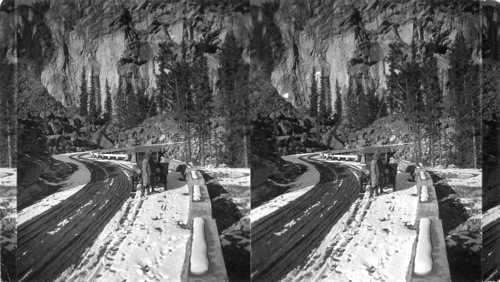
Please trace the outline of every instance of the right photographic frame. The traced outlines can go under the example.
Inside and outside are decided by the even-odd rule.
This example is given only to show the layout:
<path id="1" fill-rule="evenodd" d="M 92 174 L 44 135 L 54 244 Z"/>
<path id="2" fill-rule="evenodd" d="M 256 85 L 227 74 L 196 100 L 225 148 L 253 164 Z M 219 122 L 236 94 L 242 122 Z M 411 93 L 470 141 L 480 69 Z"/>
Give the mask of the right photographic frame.
<path id="1" fill-rule="evenodd" d="M 499 36 L 500 24 L 500 2 L 494 1 L 482 1 L 481 6 L 483 61 L 482 67 L 483 127 L 483 214 L 482 222 L 483 240 L 482 265 L 482 281 L 496 281 L 500 280 L 500 161 L 499 157 L 500 147 L 500 49 L 500 40 Z"/>
<path id="2" fill-rule="evenodd" d="M 252 281 L 500 281 L 500 168 L 499 164 L 500 90 L 500 1 L 265 1 L 251 0 L 252 25 L 250 86 L 251 116 L 251 273 Z"/>

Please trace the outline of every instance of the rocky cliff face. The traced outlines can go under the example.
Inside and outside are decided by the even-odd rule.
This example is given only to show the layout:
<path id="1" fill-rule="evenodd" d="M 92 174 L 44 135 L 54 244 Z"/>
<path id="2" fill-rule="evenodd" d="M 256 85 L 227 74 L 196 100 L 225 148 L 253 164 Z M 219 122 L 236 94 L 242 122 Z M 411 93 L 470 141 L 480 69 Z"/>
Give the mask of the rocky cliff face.
<path id="1" fill-rule="evenodd" d="M 485 17 L 481 23 L 479 1 L 408 1 L 366 0 L 344 1 L 319 0 L 307 1 L 281 1 L 280 9 L 274 18 L 279 27 L 285 48 L 280 62 L 274 68 L 272 75 L 272 83 L 282 96 L 289 96 L 288 100 L 298 107 L 308 106 L 310 85 L 313 68 L 318 72 L 322 70 L 330 79 L 332 86 L 337 79 L 342 89 L 347 85 L 349 77 L 353 77 L 362 82 L 365 89 L 372 88 L 380 95 L 386 86 L 386 77 L 388 70 L 388 65 L 385 59 L 389 51 L 389 44 L 397 41 L 405 43 L 405 53 L 410 55 L 410 45 L 413 40 L 420 51 L 425 43 L 434 42 L 436 49 L 436 55 L 442 75 L 442 84 L 447 82 L 448 55 L 452 44 L 458 32 L 462 31 L 473 53 L 474 61 L 479 61 L 481 49 L 481 29 L 485 30 L 485 25 L 498 25 L 498 13 L 483 13 Z M 499 53 L 498 45 L 491 51 Z"/>
<path id="2" fill-rule="evenodd" d="M 229 1 L 224 4 L 213 1 L 205 1 L 205 5 L 190 0 L 170 1 L 148 0 L 137 1 L 77 0 L 66 0 L 62 1 L 51 1 L 50 5 L 34 7 L 19 6 L 19 17 L 20 41 L 31 41 L 36 38 L 35 44 L 43 60 L 40 75 L 43 85 L 54 98 L 65 106 L 78 105 L 82 71 L 84 67 L 89 77 L 91 69 L 99 77 L 102 94 L 107 79 L 112 93 L 116 92 L 119 76 L 125 77 L 138 88 L 145 89 L 147 93 L 152 94 L 156 85 L 155 73 L 159 70 L 155 60 L 161 42 L 175 42 L 177 47 L 184 41 L 188 50 L 188 55 L 200 44 L 207 46 L 206 53 L 210 66 L 212 82 L 217 81 L 216 72 L 218 65 L 218 50 L 228 32 L 233 32 L 240 45 L 244 47 L 249 44 L 249 23 L 245 16 L 246 6 Z"/>

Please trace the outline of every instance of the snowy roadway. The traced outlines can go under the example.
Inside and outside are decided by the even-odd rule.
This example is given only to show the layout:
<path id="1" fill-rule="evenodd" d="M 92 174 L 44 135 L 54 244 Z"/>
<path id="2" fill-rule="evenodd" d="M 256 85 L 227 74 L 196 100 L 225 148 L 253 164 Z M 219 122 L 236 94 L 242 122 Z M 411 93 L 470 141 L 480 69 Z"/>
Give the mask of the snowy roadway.
<path id="1" fill-rule="evenodd" d="M 482 264 L 483 280 L 494 281 L 498 281 L 500 278 L 500 248 L 498 247 L 500 240 L 500 204 L 491 208 L 484 213 L 482 218 L 483 238 Z M 500 185 L 500 163 L 489 174 L 489 178 L 485 179 L 485 184 L 490 187 L 497 187 L 493 189 L 498 189 Z"/>
<path id="2" fill-rule="evenodd" d="M 416 237 L 416 232 L 413 224 L 416 218 L 417 198 L 416 186 L 412 182 L 408 182 L 409 174 L 403 173 L 397 175 L 398 191 L 386 188 L 385 193 L 373 199 L 369 199 L 367 191 L 362 197 L 358 197 L 360 189 L 356 171 L 350 170 L 357 165 L 347 162 L 336 162 L 320 159 L 316 155 L 290 156 L 289 160 L 296 162 L 307 162 L 309 171 L 297 180 L 298 185 L 293 190 L 281 195 L 282 200 L 269 202 L 252 211 L 252 217 L 258 220 L 252 224 L 252 279 L 259 281 L 405 281 L 411 257 L 412 247 Z M 302 188 L 306 191 L 296 197 Z M 319 183 L 311 187 L 305 184 Z M 318 174 L 317 179 L 311 176 Z"/>
<path id="3" fill-rule="evenodd" d="M 252 278 L 257 281 L 262 280 L 276 281 L 285 277 L 287 273 L 299 265 L 305 262 L 307 256 L 325 237 L 331 229 L 359 196 L 360 185 L 352 171 L 345 166 L 338 163 L 325 163 L 311 160 L 309 156 L 303 156 L 302 160 L 311 164 L 321 173 L 319 183 L 295 200 L 274 212 L 252 224 Z"/>
<path id="4" fill-rule="evenodd" d="M 33 280 L 42 281 L 54 280 L 67 281 L 86 281 L 90 280 L 109 281 L 136 281 L 143 280 L 158 281 L 180 277 L 189 231 L 178 226 L 177 223 L 184 223 L 187 217 L 188 197 L 185 182 L 180 182 L 178 173 L 169 173 L 169 191 L 161 191 L 142 199 L 138 193 L 131 193 L 131 185 L 127 171 L 123 166 L 113 162 L 96 161 L 77 155 L 74 160 L 84 164 L 91 174 L 89 183 L 83 186 L 74 184 L 72 195 L 39 214 L 26 216 L 26 221 L 18 226 L 18 241 L 17 258 L 18 277 L 23 281 Z M 75 172 L 76 178 L 82 176 Z"/>

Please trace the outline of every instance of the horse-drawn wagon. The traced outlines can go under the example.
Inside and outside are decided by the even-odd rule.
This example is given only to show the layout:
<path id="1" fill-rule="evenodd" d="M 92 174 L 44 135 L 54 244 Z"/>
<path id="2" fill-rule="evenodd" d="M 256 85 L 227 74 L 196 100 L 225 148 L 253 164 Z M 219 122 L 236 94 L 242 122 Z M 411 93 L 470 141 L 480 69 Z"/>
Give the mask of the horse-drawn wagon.
<path id="1" fill-rule="evenodd" d="M 134 163 L 133 168 L 132 180 L 133 190 L 138 185 L 136 184 L 142 183 L 142 163 L 144 159 L 147 152 L 151 152 L 150 164 L 152 173 L 151 178 L 151 186 L 163 183 L 166 191 L 167 183 L 168 169 L 169 165 L 168 160 L 164 158 L 165 150 L 163 150 L 161 146 L 153 146 L 139 146 L 131 148 L 129 152 L 130 157 L 129 158 L 132 163 Z"/>
<path id="2" fill-rule="evenodd" d="M 363 164 L 361 180 L 362 190 L 365 191 L 367 186 L 370 185 L 370 164 L 373 159 L 375 152 L 378 151 L 380 155 L 379 160 L 380 180 L 382 187 L 388 185 L 392 185 L 395 191 L 396 187 L 397 164 L 390 163 L 390 158 L 395 154 L 394 150 L 390 147 L 380 147 L 370 146 L 362 149 L 359 153 L 361 156 L 361 161 Z"/>

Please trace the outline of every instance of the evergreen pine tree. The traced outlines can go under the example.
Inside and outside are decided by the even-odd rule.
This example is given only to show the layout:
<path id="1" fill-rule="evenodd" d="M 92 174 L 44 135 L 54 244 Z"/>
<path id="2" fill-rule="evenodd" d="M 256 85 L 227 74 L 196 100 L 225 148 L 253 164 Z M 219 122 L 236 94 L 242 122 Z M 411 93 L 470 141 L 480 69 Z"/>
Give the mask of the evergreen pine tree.
<path id="1" fill-rule="evenodd" d="M 88 114 L 88 102 L 87 83 L 86 75 L 85 66 L 82 71 L 81 85 L 80 88 L 80 110 L 79 112 L 81 116 L 86 118 Z"/>
<path id="2" fill-rule="evenodd" d="M 357 79 L 349 78 L 349 82 L 350 86 L 348 88 L 348 92 L 346 96 L 346 109 L 348 113 L 348 120 L 347 118 L 348 124 L 347 122 L 348 126 L 349 127 L 353 129 L 357 129 L 359 124 L 358 117 L 359 112 L 358 107 L 358 99 L 357 94 L 359 93 L 358 86 L 359 86 L 356 80 Z"/>
<path id="3" fill-rule="evenodd" d="M 10 63 L 5 58 L 0 60 L 0 82 L 2 86 L 0 89 L 0 108 L 4 109 L 0 113 L 0 165 L 3 167 L 15 167 L 17 151 L 17 131 L 16 133 L 17 125 L 17 111 L 16 113 L 17 106 L 15 86 L 15 71 L 14 64 Z"/>
<path id="4" fill-rule="evenodd" d="M 126 100 L 125 107 L 125 123 L 127 127 L 131 127 L 135 126 L 141 121 L 140 118 L 139 108 L 137 96 L 133 88 L 131 83 L 127 81 L 125 85 L 125 98 L 126 96 L 125 102 Z"/>
<path id="5" fill-rule="evenodd" d="M 122 83 L 123 78 L 119 75 L 118 82 L 118 86 L 114 101 L 114 117 L 113 119 L 116 124 L 121 125 L 124 123 L 124 100 L 123 102 L 124 96 L 124 90 L 123 81 Z"/>
<path id="6" fill-rule="evenodd" d="M 320 80 L 321 86 L 320 93 L 318 101 L 318 118 L 319 122 L 321 122 L 325 120 L 326 116 L 326 94 L 327 96 L 326 87 L 326 78 L 323 74 L 322 70 Z"/>
<path id="7" fill-rule="evenodd" d="M 455 152 L 452 156 L 452 161 L 456 164 L 463 167 L 475 167 L 478 163 L 480 152 L 480 143 L 478 140 L 478 134 L 480 126 L 478 111 L 479 111 L 478 84 L 478 73 L 477 69 L 473 64 L 471 57 L 472 52 L 467 45 L 463 35 L 460 31 L 451 47 L 449 77 L 449 98 L 447 112 L 455 120 L 455 129 L 456 133 L 453 139 L 454 142 Z"/>
<path id="8" fill-rule="evenodd" d="M 206 142 L 209 142 L 210 132 L 210 120 L 212 117 L 213 112 L 212 97 L 212 93 L 209 80 L 208 71 L 209 71 L 206 57 L 202 52 L 195 60 L 195 65 L 198 67 L 194 69 L 193 79 L 194 77 L 194 86 L 195 116 L 194 121 L 199 143 L 198 143 L 200 155 L 199 156 L 199 162 L 204 165 L 206 153 L 205 146 Z"/>
<path id="9" fill-rule="evenodd" d="M 165 111 L 174 113 L 177 96 L 179 91 L 178 86 L 180 82 L 179 80 L 179 64 L 176 60 L 176 55 L 172 50 L 174 47 L 174 43 L 159 43 L 160 50 L 156 58 L 159 66 L 159 72 L 156 76 L 157 83 L 157 87 L 154 98 L 158 113 L 160 114 Z"/>
<path id="10" fill-rule="evenodd" d="M 346 126 L 350 128 L 354 128 L 355 126 L 355 119 L 357 115 L 356 103 L 355 94 L 357 91 L 357 83 L 350 77 L 349 76 L 348 82 L 348 86 L 346 90 L 344 108 L 345 116 L 344 121 Z"/>
<path id="11" fill-rule="evenodd" d="M 341 90 L 337 80 L 336 78 L 335 89 L 336 96 L 335 107 L 335 111 L 334 118 L 336 123 L 339 124 L 342 120 L 343 113 L 342 100 Z"/>
<path id="12" fill-rule="evenodd" d="M 315 75 L 316 73 L 315 68 L 313 68 L 311 81 L 310 96 L 310 102 L 309 115 L 312 117 L 317 117 L 318 111 L 318 99 L 317 84 Z"/>
<path id="13" fill-rule="evenodd" d="M 112 101 L 110 87 L 108 83 L 108 79 L 106 77 L 105 86 L 105 106 L 104 108 L 106 119 L 108 122 L 112 115 Z"/>
<path id="14" fill-rule="evenodd" d="M 365 92 L 363 85 L 355 80 L 356 88 L 355 86 L 356 91 L 353 93 L 355 93 L 356 101 L 356 110 L 357 108 L 355 122 L 354 124 L 356 129 L 360 129 L 366 127 L 369 123 L 369 112 L 368 105 Z"/>
<path id="15" fill-rule="evenodd" d="M 89 96 L 88 105 L 88 113 L 87 120 L 90 122 L 94 122 L 96 118 L 96 88 L 94 71 L 95 70 L 91 69 L 90 84 Z"/>
<path id="16" fill-rule="evenodd" d="M 102 106 L 102 97 L 101 93 L 100 80 L 98 75 L 96 75 L 95 78 L 95 88 L 96 106 L 96 117 L 98 117 L 103 113 Z"/>
<path id="17" fill-rule="evenodd" d="M 245 101 L 246 92 L 244 86 L 238 84 L 243 84 L 244 68 L 241 56 L 242 50 L 237 44 L 234 36 L 231 32 L 225 39 L 221 50 L 219 76 L 219 88 L 220 100 L 218 101 L 222 118 L 225 122 L 225 133 L 222 139 L 225 147 L 225 151 L 222 157 L 228 164 L 237 165 L 241 165 L 246 162 L 246 157 L 245 152 L 247 144 L 246 143 L 245 126 L 240 123 L 247 118 L 246 114 Z"/>
<path id="18" fill-rule="evenodd" d="M 403 46 L 401 42 L 394 42 L 389 44 L 389 54 L 387 58 L 388 63 L 389 67 L 389 73 L 387 76 L 388 102 L 389 110 L 392 113 L 404 113 L 403 106 L 405 99 L 406 101 L 405 89 L 406 87 L 405 82 L 402 77 L 402 72 L 404 68 L 404 62 L 405 62 L 401 48 Z"/>
<path id="19" fill-rule="evenodd" d="M 330 78 L 328 75 L 326 78 L 325 88 L 326 98 L 326 117 L 330 119 L 331 117 L 332 119 L 332 111 L 333 113 L 332 106 L 332 91 L 330 82 Z"/>
<path id="20" fill-rule="evenodd" d="M 417 60 L 416 44 L 412 40 L 411 49 L 411 60 L 405 64 L 405 67 L 402 73 L 402 78 L 405 86 L 405 98 L 403 102 L 403 112 L 405 117 L 411 125 L 417 142 L 417 149 L 415 158 L 417 162 L 422 162 L 422 132 L 423 110 L 421 86 L 421 79 L 422 74 L 421 68 Z"/>
<path id="21" fill-rule="evenodd" d="M 431 166 L 434 166 L 436 157 L 435 151 L 436 143 L 439 142 L 440 136 L 440 119 L 442 116 L 442 93 L 439 80 L 437 61 L 433 54 L 435 54 L 429 45 L 424 53 L 423 60 L 422 83 L 424 109 L 425 109 L 423 122 L 426 130 L 429 141 L 429 155 Z"/>

